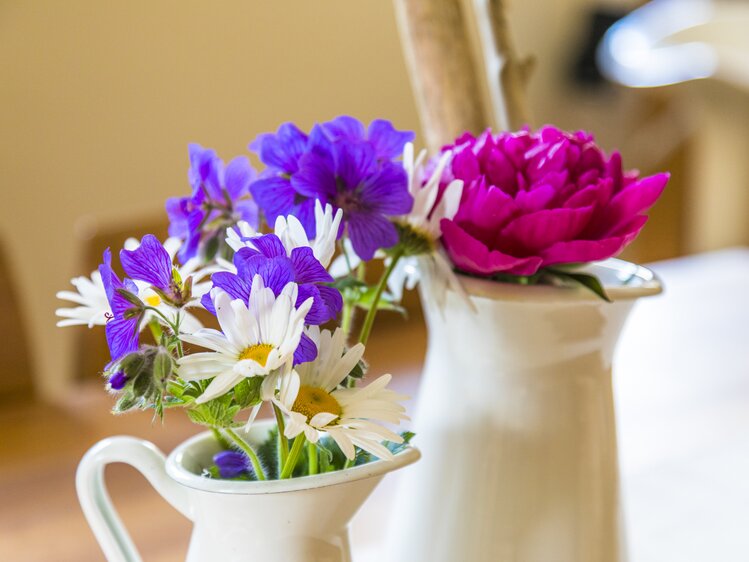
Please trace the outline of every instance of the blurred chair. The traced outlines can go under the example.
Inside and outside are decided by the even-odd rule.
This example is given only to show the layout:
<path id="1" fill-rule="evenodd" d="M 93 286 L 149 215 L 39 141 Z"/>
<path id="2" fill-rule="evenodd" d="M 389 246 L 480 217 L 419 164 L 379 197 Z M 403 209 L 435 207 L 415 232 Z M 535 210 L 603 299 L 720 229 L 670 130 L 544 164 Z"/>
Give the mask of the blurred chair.
<path id="1" fill-rule="evenodd" d="M 113 253 L 113 264 L 119 275 L 123 273 L 119 267 L 119 261 L 117 253 L 127 239 L 133 237 L 140 239 L 144 235 L 150 233 L 156 235 L 161 241 L 167 237 L 167 222 L 165 217 L 161 218 L 152 217 L 114 226 L 94 227 L 80 242 L 83 246 L 80 274 L 85 275 L 96 269 L 102 261 L 102 254 L 106 248 L 111 248 Z M 90 330 L 84 327 L 75 327 L 76 333 L 74 340 L 75 351 L 74 356 L 74 373 L 78 379 L 94 379 L 99 377 L 102 372 L 103 366 L 109 362 L 110 357 L 103 328 L 95 327 Z"/>
<path id="2" fill-rule="evenodd" d="M 29 348 L 24 327 L 24 318 L 21 312 L 16 281 L 12 276 L 12 269 L 7 257 L 4 244 L 0 240 L 0 292 L 3 296 L 0 306 L 0 316 L 2 320 L 0 324 L 0 385 L 0 405 L 9 401 L 30 400 L 33 395 L 32 375 Z"/>

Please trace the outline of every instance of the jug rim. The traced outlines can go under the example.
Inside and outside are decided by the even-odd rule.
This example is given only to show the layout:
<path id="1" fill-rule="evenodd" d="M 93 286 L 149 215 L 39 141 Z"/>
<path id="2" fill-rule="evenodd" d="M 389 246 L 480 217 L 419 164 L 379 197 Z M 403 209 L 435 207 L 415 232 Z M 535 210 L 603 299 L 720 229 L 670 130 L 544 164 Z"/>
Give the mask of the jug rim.
<path id="1" fill-rule="evenodd" d="M 416 462 L 422 456 L 418 449 L 410 445 L 395 455 L 393 460 L 379 460 L 342 470 L 321 474 L 281 480 L 249 481 L 222 480 L 204 477 L 188 469 L 186 465 L 196 462 L 196 449 L 215 448 L 217 444 L 211 431 L 204 431 L 179 444 L 168 456 L 166 462 L 166 472 L 175 481 L 187 487 L 206 492 L 227 494 L 250 495 L 285 493 L 337 485 L 370 478 L 383 476 L 389 472 Z M 250 441 L 271 429 L 275 424 L 274 420 L 257 420 L 246 434 Z"/>
<path id="2" fill-rule="evenodd" d="M 497 281 L 456 272 L 465 291 L 471 296 L 487 298 L 492 300 L 534 302 L 587 301 L 607 304 L 591 291 L 583 287 L 564 287 L 548 285 L 524 285 Z M 663 292 L 663 285 L 659 277 L 651 270 L 641 265 L 615 258 L 585 265 L 574 271 L 593 274 L 599 277 L 609 298 L 614 302 L 632 300 L 644 297 L 657 295 Z"/>

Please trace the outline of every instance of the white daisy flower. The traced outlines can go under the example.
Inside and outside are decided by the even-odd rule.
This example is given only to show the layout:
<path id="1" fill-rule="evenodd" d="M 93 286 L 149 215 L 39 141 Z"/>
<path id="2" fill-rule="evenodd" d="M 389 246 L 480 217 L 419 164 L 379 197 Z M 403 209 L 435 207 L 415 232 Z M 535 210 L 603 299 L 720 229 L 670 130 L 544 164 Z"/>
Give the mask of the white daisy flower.
<path id="1" fill-rule="evenodd" d="M 91 328 L 96 325 L 105 325 L 108 319 L 112 314 L 100 273 L 98 270 L 91 273 L 90 279 L 84 276 L 73 278 L 71 283 L 77 291 L 61 291 L 56 294 L 57 298 L 80 305 L 73 308 L 60 308 L 56 310 L 56 315 L 64 319 L 57 321 L 57 326 L 62 327 L 76 325 L 85 325 Z"/>
<path id="2" fill-rule="evenodd" d="M 178 360 L 178 375 L 187 381 L 213 379 L 196 403 L 203 403 L 220 396 L 229 391 L 245 377 L 264 376 L 263 389 L 266 396 L 272 395 L 277 382 L 278 370 L 292 361 L 304 328 L 304 319 L 313 303 L 313 298 L 306 299 L 299 308 L 295 308 L 298 289 L 296 283 L 288 283 L 277 298 L 270 288 L 266 288 L 261 277 L 257 274 L 253 279 L 250 298 L 248 304 L 239 299 L 234 300 L 225 292 L 217 288 L 210 291 L 221 330 L 201 329 L 193 334 L 180 336 L 182 341 L 213 350 L 184 356 Z"/>
<path id="3" fill-rule="evenodd" d="M 403 288 L 413 289 L 420 281 L 425 283 L 425 288 L 435 299 L 438 306 L 443 307 L 448 287 L 456 291 L 469 305 L 473 307 L 448 260 L 443 253 L 439 241 L 441 237 L 440 223 L 443 218 L 452 219 L 457 212 L 462 195 L 463 185 L 462 180 L 454 180 L 447 185 L 439 202 L 435 205 L 439 192 L 440 181 L 445 168 L 452 158 L 450 150 L 443 153 L 429 178 L 423 183 L 426 150 L 422 150 L 414 160 L 414 145 L 408 142 L 404 147 L 403 164 L 408 176 L 409 191 L 414 199 L 414 204 L 411 212 L 395 219 L 401 235 L 401 240 L 406 244 L 406 251 L 394 268 L 388 280 L 388 289 L 397 302 L 402 298 Z"/>
<path id="4" fill-rule="evenodd" d="M 342 210 L 338 209 L 334 215 L 332 206 L 327 203 L 323 211 L 322 205 L 318 199 L 315 204 L 316 238 L 310 241 L 301 223 L 295 216 L 277 217 L 273 232 L 281 239 L 288 256 L 295 247 L 310 247 L 316 259 L 327 269 L 335 252 L 335 246 L 342 217 Z M 237 229 L 228 229 L 226 241 L 229 246 L 236 251 L 246 246 L 253 247 L 251 239 L 262 234 L 256 231 L 247 223 L 242 221 L 237 224 Z"/>
<path id="5" fill-rule="evenodd" d="M 403 438 L 377 422 L 397 424 L 402 420 L 406 420 L 405 409 L 399 402 L 407 398 L 385 388 L 391 379 L 391 375 L 383 375 L 365 387 L 357 388 L 341 388 L 341 384 L 361 358 L 365 348 L 361 343 L 345 351 L 345 335 L 339 327 L 334 333 L 313 326 L 308 333 L 318 346 L 318 356 L 315 361 L 300 365 L 286 377 L 282 379 L 279 395 L 275 402 L 288 418 L 284 433 L 288 439 L 303 433 L 311 443 L 316 443 L 323 434 L 328 434 L 338 445 L 347 458 L 354 459 L 356 446 L 382 459 L 390 459 L 394 456 L 381 442 L 386 441 L 401 443 Z"/>

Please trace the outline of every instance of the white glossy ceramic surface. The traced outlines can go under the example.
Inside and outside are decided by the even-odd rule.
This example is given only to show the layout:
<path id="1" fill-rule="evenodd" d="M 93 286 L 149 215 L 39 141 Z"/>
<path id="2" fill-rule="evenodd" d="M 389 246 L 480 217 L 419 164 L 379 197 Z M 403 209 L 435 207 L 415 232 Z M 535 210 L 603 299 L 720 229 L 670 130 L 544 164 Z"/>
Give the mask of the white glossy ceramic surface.
<path id="1" fill-rule="evenodd" d="M 135 466 L 173 507 L 195 523 L 186 562 L 220 561 L 225 562 L 351 562 L 348 532 L 349 521 L 386 473 L 415 462 L 420 457 L 418 449 L 410 448 L 398 454 L 393 461 L 378 461 L 346 470 L 309 477 L 261 482 L 247 482 L 212 480 L 199 476 L 200 470 L 220 448 L 207 431 L 183 443 L 166 458 L 152 443 L 135 438 L 122 436 L 105 439 L 90 449 L 80 463 L 76 478 L 76 485 L 82 509 L 109 562 L 132 562 L 142 560 L 110 501 L 103 480 L 104 468 L 108 463 L 121 462 Z M 273 422 L 257 422 L 247 436 L 251 443 L 266 435 Z"/>
<path id="2" fill-rule="evenodd" d="M 402 493 L 397 498 L 388 562 L 622 562 L 625 558 L 620 510 L 615 423 L 611 383 L 612 354 L 619 334 L 636 298 L 661 292 L 660 284 L 648 270 L 616 259 L 593 266 L 615 303 L 606 303 L 585 290 L 510 285 L 471 278 L 462 279 L 478 311 L 474 315 L 454 293 L 449 293 L 444 316 L 430 304 L 430 295 L 422 295 L 429 331 L 427 360 L 420 390 L 414 431 L 424 459 L 401 474 Z"/>

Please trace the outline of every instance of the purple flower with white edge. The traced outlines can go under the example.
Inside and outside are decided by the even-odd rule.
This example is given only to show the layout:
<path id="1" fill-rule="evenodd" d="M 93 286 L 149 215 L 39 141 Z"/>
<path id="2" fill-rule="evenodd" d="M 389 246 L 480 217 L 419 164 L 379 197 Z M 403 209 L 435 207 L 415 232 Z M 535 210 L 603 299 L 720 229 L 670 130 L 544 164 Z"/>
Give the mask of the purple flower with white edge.
<path id="1" fill-rule="evenodd" d="M 409 213 L 413 204 L 413 199 L 408 190 L 407 176 L 402 167 L 388 162 L 382 163 L 378 161 L 376 149 L 370 144 L 363 142 L 337 142 L 332 144 L 330 153 L 310 152 L 301 159 L 300 171 L 292 177 L 292 183 L 297 192 L 304 196 L 319 199 L 324 204 L 330 203 L 334 208 L 342 209 L 348 235 L 356 254 L 364 261 L 370 260 L 378 249 L 391 247 L 399 241 L 397 229 L 388 218 Z"/>
<path id="2" fill-rule="evenodd" d="M 213 456 L 213 461 L 218 469 L 221 478 L 228 479 L 235 478 L 251 472 L 251 466 L 248 457 L 241 452 L 225 450 L 220 452 Z"/>
<path id="3" fill-rule="evenodd" d="M 169 234 L 185 241 L 179 253 L 179 259 L 183 263 L 198 254 L 202 246 L 205 251 L 207 243 L 213 240 L 220 244 L 223 239 L 223 230 L 243 219 L 257 228 L 259 221 L 258 205 L 252 199 L 249 188 L 256 175 L 247 158 L 242 156 L 235 158 L 226 167 L 213 150 L 206 149 L 197 144 L 190 144 L 189 149 L 191 166 L 188 172 L 188 179 L 194 192 L 188 197 L 174 197 L 167 200 L 166 207 L 170 221 Z"/>
<path id="4" fill-rule="evenodd" d="M 142 310 L 132 301 L 137 300 L 137 286 L 129 279 L 120 280 L 111 267 L 111 252 L 108 248 L 103 254 L 103 263 L 98 267 L 113 316 L 108 320 L 105 329 L 108 346 L 110 350 L 111 360 L 105 368 L 108 369 L 114 365 L 127 354 L 137 350 L 139 346 L 139 325 L 143 315 Z M 110 386 L 116 390 L 121 389 L 128 380 L 123 372 L 116 372 L 110 378 Z M 123 290 L 131 294 L 131 300 L 125 297 Z"/>

